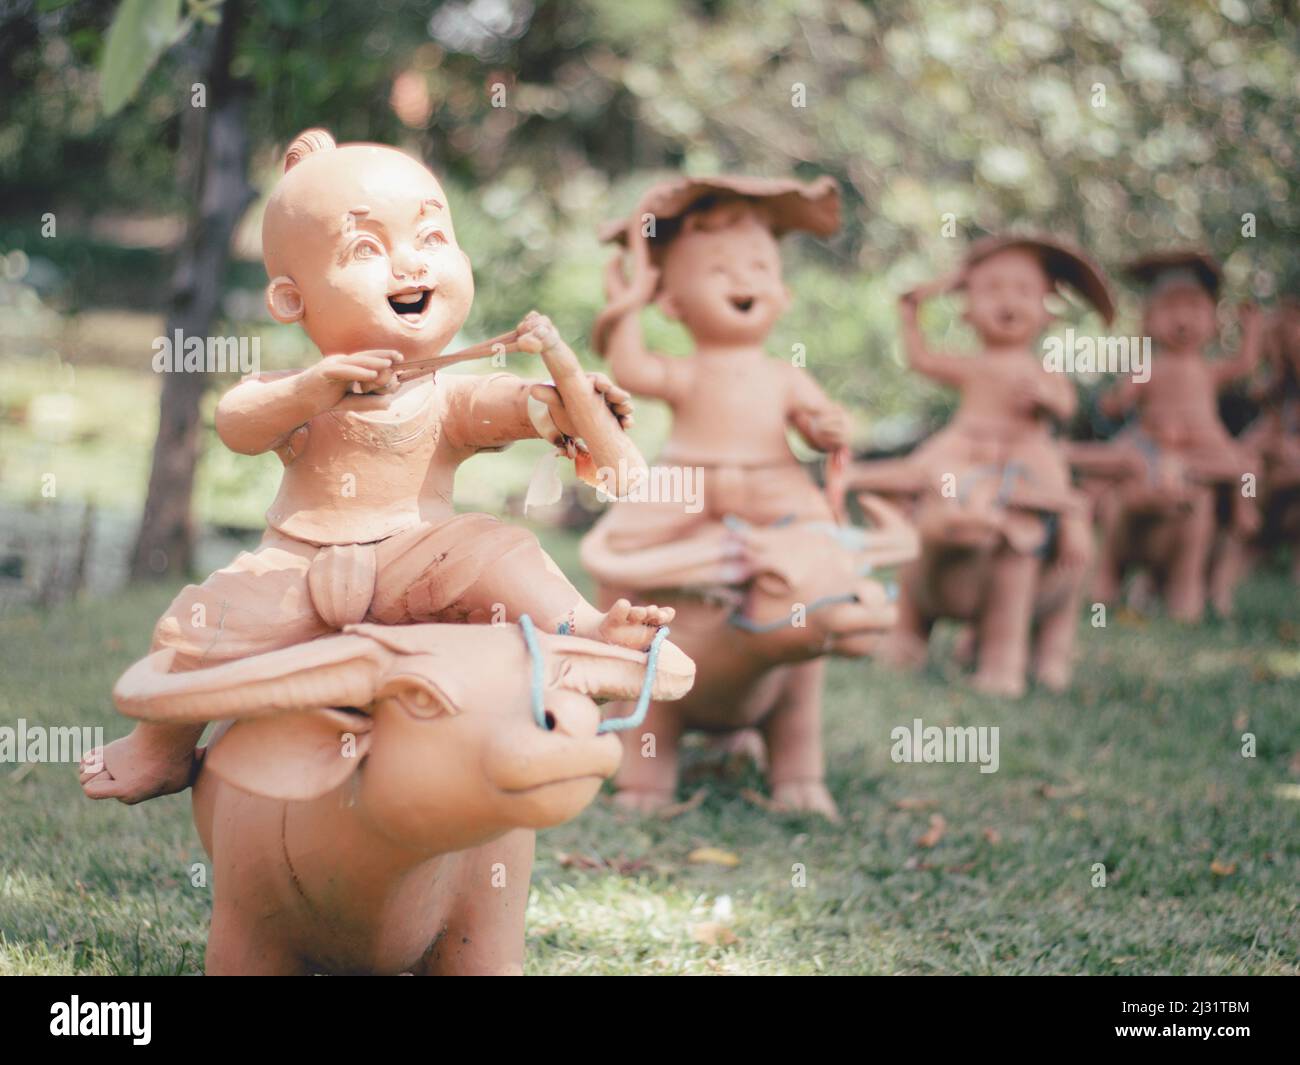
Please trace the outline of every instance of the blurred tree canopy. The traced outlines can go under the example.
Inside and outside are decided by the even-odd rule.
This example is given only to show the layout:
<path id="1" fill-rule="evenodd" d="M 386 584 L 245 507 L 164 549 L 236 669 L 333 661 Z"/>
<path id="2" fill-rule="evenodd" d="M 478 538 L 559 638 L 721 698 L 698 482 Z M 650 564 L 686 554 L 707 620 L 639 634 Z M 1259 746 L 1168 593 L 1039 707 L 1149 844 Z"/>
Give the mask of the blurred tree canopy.
<path id="1" fill-rule="evenodd" d="M 913 0 L 872 4 L 841 0 L 569 0 L 265 0 L 245 6 L 231 73 L 251 86 L 246 118 L 256 187 L 266 191 L 285 143 L 305 126 L 324 125 L 340 139 L 398 143 L 424 156 L 448 181 L 460 236 L 480 275 L 472 332 L 490 336 L 538 305 L 575 339 L 584 336 L 602 301 L 597 223 L 631 209 L 648 183 L 674 172 L 834 175 L 846 195 L 845 226 L 829 243 L 792 238 L 787 267 L 797 302 L 770 345 L 776 354 L 803 343 L 810 368 L 834 394 L 876 420 L 943 406 L 949 399 L 906 373 L 897 359 L 893 302 L 899 290 L 954 264 L 968 237 L 1014 225 L 1072 236 L 1111 268 L 1149 246 L 1204 243 L 1225 261 L 1230 295 L 1266 299 L 1300 282 L 1296 105 L 1300 90 L 1300 44 L 1294 0 Z M 104 211 L 178 211 L 184 208 L 193 156 L 184 121 L 205 30 L 166 51 L 128 107 L 105 119 L 96 75 L 113 6 L 89 0 L 0 0 L 0 248 L 32 244 L 32 220 L 49 209 L 71 224 Z M 684 336 L 652 315 L 650 340 L 669 350 L 684 350 Z M 951 315 L 935 322 L 959 346 L 963 330 Z M 256 287 L 260 274 L 233 270 L 230 284 Z M 82 291 L 72 299 L 95 303 L 101 294 Z"/>

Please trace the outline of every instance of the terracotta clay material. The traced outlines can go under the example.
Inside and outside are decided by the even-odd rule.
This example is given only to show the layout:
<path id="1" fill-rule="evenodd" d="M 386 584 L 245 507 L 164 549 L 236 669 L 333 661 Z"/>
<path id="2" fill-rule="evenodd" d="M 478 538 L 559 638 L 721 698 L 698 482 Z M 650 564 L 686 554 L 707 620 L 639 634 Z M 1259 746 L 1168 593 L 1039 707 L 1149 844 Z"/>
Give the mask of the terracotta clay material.
<path id="1" fill-rule="evenodd" d="M 278 322 L 299 322 L 325 357 L 308 369 L 250 375 L 228 392 L 217 407 L 216 428 L 225 445 L 244 455 L 275 451 L 285 468 L 278 495 L 267 514 L 269 528 L 259 548 L 178 595 L 154 631 L 153 650 L 171 649 L 176 671 L 200 668 L 309 641 L 362 620 L 392 625 L 436 621 L 513 621 L 526 613 L 543 629 L 644 650 L 673 610 L 618 602 L 602 612 L 585 601 L 530 534 L 479 514 L 456 514 L 451 501 L 456 470 L 468 457 L 524 439 L 547 438 L 595 469 L 614 470 L 605 485 L 614 494 L 646 464 L 622 430 L 632 410 L 628 394 L 601 375 L 587 375 L 547 318 L 533 313 L 483 355 L 509 350 L 540 354 L 555 383 L 530 382 L 504 373 L 482 376 L 403 373 L 403 367 L 433 368 L 466 319 L 474 292 L 470 261 L 457 243 L 446 195 L 431 171 L 399 151 L 372 143 L 336 146 L 328 134 L 315 129 L 300 136 L 287 152 L 284 175 L 267 204 L 263 225 L 268 307 Z M 87 761 L 81 777 L 88 796 L 134 802 L 185 788 L 194 772 L 194 748 L 202 726 L 143 724 Z"/>
<path id="2" fill-rule="evenodd" d="M 1083 573 L 1078 564 L 1063 562 L 1053 523 L 1069 520 L 1087 524 L 1089 505 L 1082 493 L 1037 490 L 1016 466 L 967 468 L 954 480 L 954 498 L 945 498 L 911 467 L 897 462 L 861 463 L 850 470 L 849 485 L 875 492 L 899 504 L 917 528 L 921 555 L 899 572 L 899 622 L 878 648 L 878 657 L 900 668 L 919 669 L 928 661 L 930 636 L 937 619 L 950 618 L 970 624 L 957 649 L 964 664 L 974 666 L 973 687 L 991 694 L 1013 697 L 1023 694 L 1029 672 L 1048 690 L 1062 691 L 1070 684 Z"/>
<path id="3" fill-rule="evenodd" d="M 1205 350 L 1218 334 L 1216 315 L 1220 270 L 1205 252 L 1196 249 L 1147 255 L 1129 265 L 1127 274 L 1146 289 L 1143 332 L 1152 339 L 1154 353 L 1149 381 L 1125 381 L 1102 398 L 1102 411 L 1113 417 L 1128 415 L 1131 423 L 1108 444 L 1073 447 L 1072 460 L 1080 471 L 1097 477 L 1119 470 L 1113 504 L 1102 511 L 1103 545 L 1092 595 L 1101 603 L 1116 601 L 1127 569 L 1152 567 L 1170 615 L 1183 621 L 1199 621 L 1208 595 L 1221 615 L 1231 614 L 1234 591 L 1244 567 L 1247 543 L 1260 525 L 1255 497 L 1243 490 L 1243 477 L 1257 473 L 1260 461 L 1247 444 L 1233 439 L 1218 415 L 1217 396 L 1223 388 L 1254 371 L 1260 354 L 1261 325 L 1257 309 L 1248 304 L 1241 306 L 1242 344 L 1237 356 L 1217 361 L 1206 359 Z"/>
<path id="4" fill-rule="evenodd" d="M 1300 297 L 1289 296 L 1281 300 L 1271 315 L 1265 333 L 1267 375 L 1255 391 L 1255 397 L 1262 407 L 1261 413 L 1243 435 L 1241 442 L 1259 457 L 1261 526 L 1257 546 L 1262 553 L 1283 545 L 1291 547 L 1292 578 L 1300 584 Z"/>
<path id="5" fill-rule="evenodd" d="M 1078 400 L 1069 376 L 1045 370 L 1039 343 L 1052 318 L 1044 300 L 1059 286 L 1075 290 L 1109 323 L 1115 309 L 1104 275 L 1083 253 L 1054 238 L 1015 235 L 990 237 L 973 243 L 957 273 L 910 291 L 900 299 L 904 345 L 911 368 L 961 392 L 960 406 L 951 422 L 906 458 L 856 467 L 850 482 L 862 489 L 882 492 L 913 505 L 922 540 L 921 558 L 902 575 L 899 626 L 882 647 L 882 657 L 899 665 L 916 666 L 925 662 L 932 625 L 938 617 L 959 617 L 974 623 L 977 667 L 973 682 L 978 689 L 1010 697 L 1024 693 L 1033 644 L 1033 667 L 1040 682 L 1053 689 L 1065 688 L 1070 678 L 1077 608 L 1092 547 L 1088 502 L 1072 489 L 1069 467 L 1051 425 L 1071 418 Z M 962 291 L 966 298 L 965 316 L 983 346 L 974 358 L 930 351 L 918 322 L 923 300 L 948 291 Z"/>
<path id="6" fill-rule="evenodd" d="M 321 640 L 201 670 L 173 673 L 174 650 L 158 650 L 124 673 L 113 693 L 121 711 L 163 727 L 198 727 L 210 719 L 224 719 L 202 759 L 193 794 L 194 819 L 213 866 L 213 910 L 205 964 L 208 974 L 517 974 L 523 970 L 524 922 L 536 830 L 569 820 L 585 809 L 620 762 L 621 746 L 604 728 L 597 700 L 636 698 L 646 681 L 647 654 L 578 637 L 537 634 L 531 650 L 519 626 L 413 625 L 393 627 L 362 624 Z M 678 698 L 690 687 L 694 666 L 672 643 L 660 644 L 650 694 L 659 701 Z"/>
<path id="7" fill-rule="evenodd" d="M 607 305 L 593 329 L 595 346 L 609 358 L 614 380 L 634 393 L 664 400 L 672 410 L 673 426 L 659 465 L 700 473 L 701 499 L 693 509 L 681 499 L 618 503 L 583 543 L 583 561 L 601 587 L 601 602 L 650 595 L 675 607 L 674 638 L 701 666 L 696 699 L 652 706 L 644 729 L 625 734 L 626 754 L 617 782 L 619 804 L 646 811 L 672 803 L 677 782 L 679 739 L 688 728 L 728 734 L 758 726 L 766 738 L 772 795 L 779 806 L 836 816 L 825 784 L 819 720 L 824 653 L 864 654 L 893 621 L 894 609 L 867 568 L 908 556 L 915 544 L 902 518 L 887 507 L 872 512 L 873 530 L 847 530 L 840 524 L 837 503 L 817 488 L 790 450 L 785 433 L 792 425 L 813 448 L 838 454 L 849 444 L 849 419 L 802 368 L 766 355 L 763 344 L 791 299 L 782 277 L 778 236 L 800 230 L 829 236 L 839 225 L 839 192 L 834 182 L 721 177 L 673 180 L 648 191 L 630 220 L 607 229 L 604 236 L 625 245 L 633 270 L 629 279 L 618 255 L 607 272 Z M 685 327 L 695 345 L 692 357 L 677 359 L 649 352 L 642 339 L 639 312 L 651 302 Z"/>

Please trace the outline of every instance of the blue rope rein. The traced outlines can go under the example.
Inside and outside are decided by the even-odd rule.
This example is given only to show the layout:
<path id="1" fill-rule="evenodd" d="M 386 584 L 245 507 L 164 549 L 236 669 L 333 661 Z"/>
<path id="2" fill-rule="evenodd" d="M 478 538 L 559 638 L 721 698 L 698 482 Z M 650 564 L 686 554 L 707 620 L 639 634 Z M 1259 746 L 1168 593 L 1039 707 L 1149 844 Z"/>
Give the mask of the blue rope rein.
<path id="1" fill-rule="evenodd" d="M 647 654 L 646 671 L 634 710 L 629 716 L 603 720 L 597 728 L 597 734 L 632 729 L 642 724 L 646 718 L 651 698 L 661 645 L 670 633 L 668 627 L 662 626 L 656 631 Z M 519 622 L 530 659 L 530 675 L 531 707 L 535 723 L 544 730 L 548 730 L 544 696 L 544 665 L 542 653 L 537 640 L 536 628 L 531 618 L 525 614 L 520 616 Z"/>

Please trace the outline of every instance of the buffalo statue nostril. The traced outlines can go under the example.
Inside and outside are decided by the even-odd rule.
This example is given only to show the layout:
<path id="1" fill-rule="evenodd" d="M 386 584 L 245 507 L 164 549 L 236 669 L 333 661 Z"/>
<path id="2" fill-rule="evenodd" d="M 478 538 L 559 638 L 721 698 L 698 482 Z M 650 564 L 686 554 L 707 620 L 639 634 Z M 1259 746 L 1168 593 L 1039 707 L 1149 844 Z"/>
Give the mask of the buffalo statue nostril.
<path id="1" fill-rule="evenodd" d="M 544 715 L 544 728 L 548 731 L 554 731 L 557 726 L 557 722 L 554 713 L 548 709 Z"/>

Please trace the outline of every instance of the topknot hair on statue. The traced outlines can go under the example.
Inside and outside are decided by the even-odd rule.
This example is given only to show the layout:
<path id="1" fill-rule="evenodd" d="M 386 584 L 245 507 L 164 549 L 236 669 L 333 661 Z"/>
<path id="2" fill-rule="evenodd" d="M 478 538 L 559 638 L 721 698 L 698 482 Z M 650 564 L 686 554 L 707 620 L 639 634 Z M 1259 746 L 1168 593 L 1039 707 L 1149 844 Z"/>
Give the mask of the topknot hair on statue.
<path id="1" fill-rule="evenodd" d="M 306 156 L 313 153 L 331 150 L 336 147 L 336 142 L 328 131 L 318 128 L 313 128 L 302 132 L 293 141 L 285 152 L 283 168 L 286 173 Z"/>

